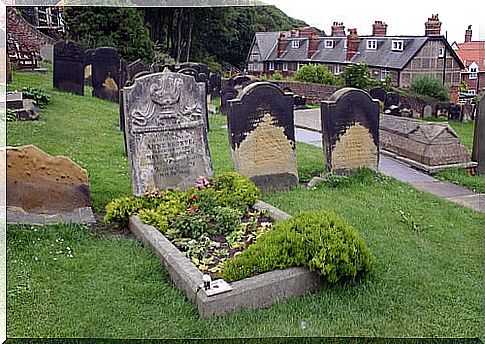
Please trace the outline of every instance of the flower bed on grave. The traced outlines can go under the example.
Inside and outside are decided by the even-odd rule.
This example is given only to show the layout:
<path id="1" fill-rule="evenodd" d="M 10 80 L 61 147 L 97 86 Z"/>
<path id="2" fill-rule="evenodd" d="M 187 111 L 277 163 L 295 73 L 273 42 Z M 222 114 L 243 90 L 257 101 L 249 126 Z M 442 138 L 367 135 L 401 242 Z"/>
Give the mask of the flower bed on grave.
<path id="1" fill-rule="evenodd" d="M 127 221 L 131 215 L 137 215 L 144 223 L 154 226 L 203 272 L 209 274 L 214 278 L 222 278 L 227 281 L 239 280 L 269 271 L 291 267 L 306 267 L 322 276 L 329 282 L 336 282 L 342 279 L 355 278 L 369 272 L 375 263 L 375 258 L 356 230 L 349 225 L 335 213 L 323 212 L 304 212 L 284 221 L 279 221 L 273 225 L 273 220 L 263 211 L 257 210 L 253 207 L 259 197 L 259 191 L 248 178 L 233 172 L 229 172 L 210 179 L 200 177 L 193 188 L 186 191 L 174 190 L 154 190 L 139 197 L 133 196 L 116 199 L 107 206 L 106 222 Z"/>

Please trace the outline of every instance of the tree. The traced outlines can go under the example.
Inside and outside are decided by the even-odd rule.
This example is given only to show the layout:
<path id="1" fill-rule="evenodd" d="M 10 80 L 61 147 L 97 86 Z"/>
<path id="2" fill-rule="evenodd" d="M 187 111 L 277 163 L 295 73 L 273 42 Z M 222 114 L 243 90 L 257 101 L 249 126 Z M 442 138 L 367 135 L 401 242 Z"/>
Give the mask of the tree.
<path id="1" fill-rule="evenodd" d="M 369 76 L 369 71 L 368 67 L 366 63 L 359 63 L 357 64 L 351 64 L 346 67 L 342 74 L 343 81 L 345 86 L 349 87 L 353 87 L 365 90 L 368 88 L 371 83 Z"/>
<path id="2" fill-rule="evenodd" d="M 444 85 L 442 83 L 439 79 L 434 78 L 427 75 L 423 75 L 416 78 L 412 80 L 411 85 L 411 91 L 412 91 L 418 94 L 432 97 L 441 101 L 447 101 L 450 99 L 449 92 L 448 88 Z"/>
<path id="3" fill-rule="evenodd" d="M 338 85 L 339 81 L 337 77 L 332 73 L 323 65 L 306 65 L 301 67 L 299 71 L 295 74 L 295 79 L 298 81 L 316 83 L 327 85 Z"/>

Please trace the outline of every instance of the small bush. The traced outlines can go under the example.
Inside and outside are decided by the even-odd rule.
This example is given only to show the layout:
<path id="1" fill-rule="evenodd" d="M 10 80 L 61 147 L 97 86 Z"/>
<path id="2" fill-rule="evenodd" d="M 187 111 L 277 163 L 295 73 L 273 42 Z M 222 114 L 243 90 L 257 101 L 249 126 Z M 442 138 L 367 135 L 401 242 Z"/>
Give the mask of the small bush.
<path id="1" fill-rule="evenodd" d="M 229 207 L 225 207 L 217 206 L 210 211 L 209 215 L 211 219 L 214 223 L 217 228 L 219 233 L 224 234 L 224 235 L 229 233 L 237 228 L 241 222 L 241 219 L 243 215 L 241 211 L 237 209 L 233 209 Z"/>
<path id="2" fill-rule="evenodd" d="M 302 212 L 287 220 L 275 223 L 272 230 L 261 235 L 259 239 L 244 252 L 227 261 L 223 266 L 221 277 L 229 281 L 237 280 L 248 277 L 255 273 L 258 273 L 295 266 L 304 266 L 320 274 L 329 282 L 333 283 L 346 279 L 353 279 L 369 272 L 375 264 L 376 259 L 356 230 L 348 224 L 334 212 Z"/>
<path id="3" fill-rule="evenodd" d="M 188 238 L 192 238 L 196 239 L 208 231 L 209 227 L 209 217 L 205 214 L 201 212 L 193 211 L 195 212 L 189 212 L 177 215 L 178 216 L 174 217 L 170 224 L 170 229 L 179 237 Z"/>
<path id="4" fill-rule="evenodd" d="M 315 83 L 327 85 L 338 85 L 340 80 L 323 65 L 305 65 L 300 68 L 300 70 L 294 75 L 294 79 L 298 81 L 305 82 Z"/>
<path id="5" fill-rule="evenodd" d="M 51 102 L 51 97 L 44 89 L 35 87 L 23 87 L 22 90 L 23 97 L 28 99 L 32 99 L 36 102 L 39 107 L 43 107 Z"/>
<path id="6" fill-rule="evenodd" d="M 372 82 L 369 76 L 369 71 L 368 67 L 366 63 L 360 63 L 356 64 L 351 64 L 346 67 L 342 74 L 342 76 L 345 86 L 357 88 L 365 90 L 372 84 Z"/>
<path id="7" fill-rule="evenodd" d="M 271 75 L 271 79 L 274 80 L 278 81 L 279 80 L 283 80 L 283 76 L 281 72 L 280 71 L 276 71 Z"/>
<path id="8" fill-rule="evenodd" d="M 411 91 L 421 95 L 428 96 L 432 97 L 441 101 L 449 101 L 450 98 L 448 88 L 439 80 L 435 78 L 428 76 L 424 75 L 416 78 L 411 82 Z"/>

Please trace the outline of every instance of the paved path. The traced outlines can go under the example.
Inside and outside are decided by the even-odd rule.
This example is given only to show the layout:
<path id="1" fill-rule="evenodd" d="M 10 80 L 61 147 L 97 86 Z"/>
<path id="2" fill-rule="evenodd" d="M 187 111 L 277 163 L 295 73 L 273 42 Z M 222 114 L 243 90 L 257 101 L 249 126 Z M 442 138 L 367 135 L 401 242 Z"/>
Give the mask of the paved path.
<path id="1" fill-rule="evenodd" d="M 475 193 L 468 189 L 448 182 L 442 182 L 424 173 L 414 169 L 403 163 L 381 154 L 380 156 L 378 169 L 382 174 L 393 177 L 401 181 L 411 184 L 417 189 L 443 198 L 480 212 L 485 213 L 485 194 Z M 296 141 L 308 143 L 318 147 L 322 147 L 320 116 L 320 109 L 309 109 L 305 110 L 295 110 Z"/>

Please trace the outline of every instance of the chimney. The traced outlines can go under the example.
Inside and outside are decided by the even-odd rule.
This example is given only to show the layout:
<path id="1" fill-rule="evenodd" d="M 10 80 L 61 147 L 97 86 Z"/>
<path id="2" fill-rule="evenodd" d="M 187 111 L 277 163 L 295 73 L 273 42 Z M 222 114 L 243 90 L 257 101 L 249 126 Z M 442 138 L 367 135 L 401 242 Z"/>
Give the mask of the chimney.
<path id="1" fill-rule="evenodd" d="M 372 26 L 373 37 L 374 36 L 386 36 L 387 32 L 387 27 L 388 25 L 382 21 L 375 21 L 375 22 Z"/>
<path id="2" fill-rule="evenodd" d="M 317 33 L 317 35 L 318 35 L 317 31 L 313 28 L 308 26 L 304 27 L 301 27 L 299 30 L 299 37 L 304 38 L 309 38 L 313 33 Z"/>
<path id="3" fill-rule="evenodd" d="M 319 41 L 319 37 L 317 32 L 313 32 L 309 38 L 308 44 L 307 57 L 309 59 L 315 54 L 318 49 Z"/>
<path id="4" fill-rule="evenodd" d="M 465 32 L 465 42 L 471 42 L 472 38 L 472 25 L 469 25 L 467 30 Z"/>
<path id="5" fill-rule="evenodd" d="M 342 22 L 334 22 L 331 28 L 331 36 L 336 37 L 345 37 L 345 27 Z"/>
<path id="6" fill-rule="evenodd" d="M 290 37 L 297 37 L 297 30 L 294 28 L 292 28 L 291 31 L 291 33 Z"/>
<path id="7" fill-rule="evenodd" d="M 348 61 L 352 59 L 354 55 L 358 52 L 358 47 L 360 42 L 360 38 L 357 33 L 357 29 L 353 28 L 354 29 L 348 29 L 349 33 L 347 37 L 347 43 L 346 60 Z"/>
<path id="8" fill-rule="evenodd" d="M 441 33 L 441 23 L 438 18 L 438 14 L 434 15 L 432 15 L 425 24 L 425 36 L 439 36 Z"/>
<path id="9" fill-rule="evenodd" d="M 278 40 L 277 52 L 277 56 L 278 58 L 281 57 L 281 56 L 286 49 L 288 41 L 285 33 L 283 32 L 281 32 L 279 37 Z"/>

